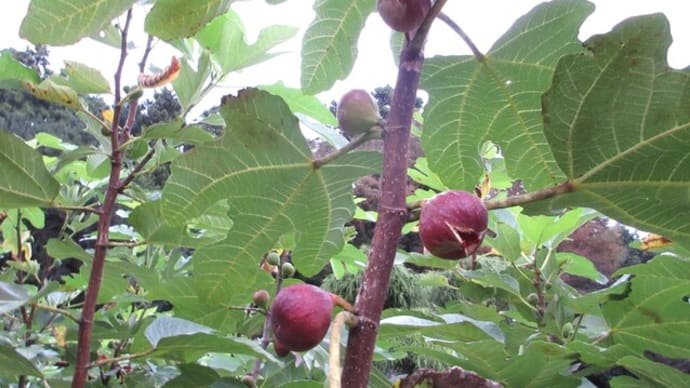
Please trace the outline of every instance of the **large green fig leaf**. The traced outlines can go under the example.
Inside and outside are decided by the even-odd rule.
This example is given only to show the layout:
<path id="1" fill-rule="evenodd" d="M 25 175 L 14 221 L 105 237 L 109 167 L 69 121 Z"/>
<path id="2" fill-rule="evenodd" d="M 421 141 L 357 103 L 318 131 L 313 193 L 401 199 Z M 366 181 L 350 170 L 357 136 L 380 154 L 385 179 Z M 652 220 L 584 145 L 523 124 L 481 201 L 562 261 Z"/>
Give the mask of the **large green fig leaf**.
<path id="1" fill-rule="evenodd" d="M 35 69 L 28 68 L 20 62 L 14 59 L 9 51 L 5 51 L 0 54 L 0 89 L 23 89 L 22 81 L 27 82 L 37 83 L 41 80 Z"/>
<path id="2" fill-rule="evenodd" d="M 124 12 L 136 2 L 136 0 L 75 0 L 65 1 L 43 0 L 32 0 L 29 6 L 27 14 L 20 27 L 20 36 L 35 44 L 68 45 L 76 42 L 83 38 L 97 33 L 106 27 L 110 21 Z"/>
<path id="3" fill-rule="evenodd" d="M 59 190 L 59 184 L 48 172 L 39 153 L 30 147 L 21 139 L 15 135 L 6 131 L 0 130 L 0 208 L 14 208 L 34 206 L 48 206 L 57 195 Z"/>
<path id="4" fill-rule="evenodd" d="M 626 297 L 612 297 L 601 309 L 610 328 L 610 332 L 616 342 L 624 345 L 641 355 L 648 351 L 660 353 L 667 357 L 678 358 L 690 358 L 690 305 L 687 300 L 690 296 L 690 262 L 673 256 L 662 255 L 647 263 L 623 269 L 617 273 L 635 275 L 630 284 L 630 290 Z"/>
<path id="5" fill-rule="evenodd" d="M 687 246 L 690 238 L 690 71 L 670 69 L 665 57 L 671 40 L 668 22 L 662 14 L 629 18 L 607 34 L 593 37 L 586 42 L 587 54 L 566 56 L 562 59 L 555 74 L 553 86 L 545 95 L 543 101 L 546 136 L 558 163 L 570 182 L 573 192 L 550 200 L 547 204 L 551 209 L 574 206 L 591 207 L 626 224 L 661 234 Z"/>
<path id="6" fill-rule="evenodd" d="M 228 11 L 232 0 L 197 0 L 193 1 L 185 0 L 157 0 L 146 18 L 145 27 L 146 32 L 165 40 L 190 37 L 199 31 L 205 25 L 216 17 L 223 14 Z"/>
<path id="7" fill-rule="evenodd" d="M 481 145 L 486 141 L 491 141 L 501 146 L 509 173 L 514 178 L 520 178 L 528 189 L 539 188 L 562 181 L 564 176 L 555 161 L 544 136 L 541 113 L 541 95 L 550 85 L 556 64 L 563 55 L 582 52 L 582 45 L 576 38 L 581 24 L 594 8 L 591 4 L 582 0 L 561 0 L 541 4 L 519 19 L 494 45 L 481 61 L 472 56 L 433 57 L 426 61 L 420 86 L 429 92 L 430 100 L 424 111 L 424 127 L 422 143 L 433 171 L 438 174 L 449 187 L 471 189 L 478 182 L 484 169 L 480 155 Z"/>
<path id="8" fill-rule="evenodd" d="M 246 43 L 245 29 L 241 19 L 235 12 L 230 11 L 215 19 L 201 30 L 195 37 L 203 47 L 211 53 L 220 66 L 223 74 L 250 66 L 265 61 L 279 54 L 277 53 L 268 53 L 269 50 L 291 38 L 299 31 L 297 27 L 278 25 L 269 26 L 261 30 L 255 42 L 251 44 Z"/>
<path id="9" fill-rule="evenodd" d="M 314 94 L 328 89 L 333 86 L 336 80 L 343 79 L 350 73 L 357 55 L 357 42 L 362 28 L 368 15 L 375 9 L 376 2 L 372 0 L 353 0 L 349 1 L 335 0 L 317 0 L 314 5 L 316 16 L 305 33 L 302 46 L 302 66 L 301 87 L 306 94 Z"/>
<path id="10" fill-rule="evenodd" d="M 358 177 L 377 172 L 381 162 L 379 153 L 359 152 L 346 155 L 320 168 L 314 168 L 312 154 L 298 127 L 296 119 L 282 99 L 256 89 L 245 89 L 237 97 L 229 96 L 224 98 L 221 107 L 221 114 L 227 124 L 226 133 L 219 141 L 199 146 L 173 162 L 171 176 L 163 192 L 161 207 L 164 216 L 170 224 L 182 224 L 202 214 L 212 205 L 221 200 L 226 200 L 230 208 L 228 214 L 234 223 L 226 240 L 198 250 L 194 255 L 194 275 L 197 289 L 202 299 L 227 304 L 234 296 L 244 303 L 247 296 L 237 292 L 239 286 L 250 288 L 258 275 L 266 276 L 257 268 L 260 259 L 284 233 L 294 233 L 296 245 L 293 254 L 293 261 L 303 274 L 312 274 L 320 270 L 332 256 L 342 248 L 344 225 L 351 217 L 354 211 L 351 183 Z"/>

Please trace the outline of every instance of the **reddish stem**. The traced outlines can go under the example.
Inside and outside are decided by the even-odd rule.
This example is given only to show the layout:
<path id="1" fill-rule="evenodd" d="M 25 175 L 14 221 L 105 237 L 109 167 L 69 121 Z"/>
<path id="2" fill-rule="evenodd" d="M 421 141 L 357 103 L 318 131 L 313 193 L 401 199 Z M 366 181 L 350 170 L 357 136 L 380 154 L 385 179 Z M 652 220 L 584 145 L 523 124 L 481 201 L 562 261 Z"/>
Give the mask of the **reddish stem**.
<path id="1" fill-rule="evenodd" d="M 83 388 L 87 381 L 90 358 L 90 348 L 92 336 L 93 323 L 98 295 L 102 280 L 106 254 L 108 249 L 109 229 L 118 193 L 122 187 L 120 177 L 123 154 L 119 147 L 121 135 L 118 124 L 121 111 L 120 98 L 120 79 L 127 54 L 127 33 L 132 16 L 131 8 L 127 13 L 126 21 L 121 34 L 121 52 L 117 70 L 115 74 L 115 104 L 111 136 L 112 151 L 111 156 L 111 167 L 109 182 L 101 209 L 97 230 L 97 237 L 91 271 L 85 295 L 79 327 L 75 370 L 72 383 L 72 388 Z M 130 102 L 129 110 L 136 109 L 136 99 Z M 130 115 L 126 126 L 131 127 L 134 115 Z"/>
<path id="2" fill-rule="evenodd" d="M 350 388 L 366 388 L 368 385 L 379 322 L 388 288 L 398 242 L 402 228 L 407 218 L 407 208 L 405 198 L 407 171 L 408 145 L 413 112 L 424 60 L 423 49 L 430 26 L 445 4 L 447 0 L 436 0 L 422 24 L 401 52 L 397 79 L 388 120 L 384 132 L 384 158 L 381 197 L 378 209 L 378 218 L 372 242 L 372 248 L 355 305 L 355 312 L 358 317 L 358 323 L 350 330 L 341 381 L 343 386 Z"/>

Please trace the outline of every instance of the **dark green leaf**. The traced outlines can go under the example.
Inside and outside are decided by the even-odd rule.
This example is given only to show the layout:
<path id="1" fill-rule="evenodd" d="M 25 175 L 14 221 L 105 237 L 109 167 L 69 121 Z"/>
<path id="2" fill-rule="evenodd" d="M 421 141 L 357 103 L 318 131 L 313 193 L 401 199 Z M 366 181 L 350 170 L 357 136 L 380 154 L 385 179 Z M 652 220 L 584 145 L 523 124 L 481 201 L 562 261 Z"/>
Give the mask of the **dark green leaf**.
<path id="1" fill-rule="evenodd" d="M 601 284 L 606 284 L 608 280 L 604 275 L 600 273 L 594 265 L 592 261 L 582 256 L 569 252 L 561 252 L 556 254 L 556 259 L 564 272 L 570 274 L 586 278 Z"/>
<path id="2" fill-rule="evenodd" d="M 336 80 L 344 79 L 351 71 L 357 55 L 357 43 L 359 35 L 367 17 L 375 8 L 375 0 L 355 0 L 351 1 L 333 0 L 319 0 L 314 3 L 316 17 L 309 26 L 303 38 L 302 53 L 302 59 L 301 86 L 304 93 L 313 94 L 326 90 L 333 86 Z"/>
<path id="3" fill-rule="evenodd" d="M 541 4 L 519 19 L 493 46 L 481 62 L 470 56 L 434 57 L 426 61 L 420 86 L 429 92 L 430 99 L 424 110 L 424 130 L 421 141 L 430 160 L 430 166 L 449 187 L 471 189 L 481 179 L 484 168 L 478 146 L 489 140 L 500 146 L 505 157 L 509 175 L 514 178 L 520 178 L 528 190 L 549 186 L 562 181 L 565 176 L 556 163 L 546 141 L 543 131 L 541 112 L 541 95 L 550 85 L 557 62 L 563 55 L 582 52 L 582 45 L 576 38 L 581 24 L 594 8 L 592 4 L 581 0 L 561 0 Z"/>
<path id="4" fill-rule="evenodd" d="M 0 56 L 0 88 L 23 89 L 22 83 L 21 81 L 33 83 L 38 83 L 40 79 L 36 71 L 23 65 L 22 63 L 14 59 L 9 51 L 4 51 Z"/>
<path id="5" fill-rule="evenodd" d="M 162 388 L 185 388 L 189 387 L 208 388 L 212 387 L 214 382 L 216 382 L 220 377 L 216 371 L 208 367 L 196 364 L 182 364 L 178 366 L 180 371 L 180 375 L 169 381 Z"/>
<path id="6" fill-rule="evenodd" d="M 326 106 L 322 103 L 315 96 L 305 95 L 298 89 L 288 88 L 281 82 L 271 85 L 259 86 L 259 88 L 273 94 L 281 97 L 285 101 L 292 112 L 304 114 L 315 119 L 324 124 L 332 126 L 337 126 L 337 121 L 335 117 Z"/>
<path id="7" fill-rule="evenodd" d="M 30 301 L 31 297 L 23 286 L 11 283 L 0 282 L 0 314 L 4 314 L 20 307 Z"/>
<path id="8" fill-rule="evenodd" d="M 687 300 L 690 296 L 690 262 L 672 256 L 660 256 L 647 263 L 631 267 L 636 276 L 630 281 L 630 291 L 625 297 L 613 298 L 602 307 L 604 316 L 610 327 L 610 333 L 616 342 L 625 345 L 640 355 L 649 350 L 674 358 L 690 358 L 690 304 Z M 645 266 L 649 272 L 645 271 Z"/>
<path id="9" fill-rule="evenodd" d="M 646 381 L 651 385 L 661 387 L 675 387 L 680 388 L 687 387 L 690 376 L 686 373 L 672 367 L 659 362 L 654 362 L 644 358 L 631 356 L 622 357 L 618 362 L 619 365 Z"/>
<path id="10" fill-rule="evenodd" d="M 198 126 L 193 126 L 185 127 L 182 122 L 164 122 L 155 124 L 145 129 L 142 135 L 143 139 L 169 139 L 178 141 L 185 144 L 196 145 L 211 141 L 215 138 L 209 132 Z"/>
<path id="11" fill-rule="evenodd" d="M 49 255 L 56 259 L 77 258 L 83 262 L 90 262 L 93 257 L 84 250 L 84 249 L 71 239 L 65 240 L 59 240 L 52 237 L 47 243 L 46 248 Z"/>
<path id="12" fill-rule="evenodd" d="M 162 214 L 171 224 L 182 224 L 202 214 L 212 205 L 225 199 L 230 207 L 229 215 L 234 225 L 225 241 L 198 250 L 195 254 L 195 279 L 199 296 L 213 303 L 232 303 L 237 286 L 227 279 L 243 274 L 248 288 L 256 278 L 259 260 L 283 234 L 294 232 L 297 239 L 292 260 L 302 274 L 317 273 L 329 259 L 342 248 L 344 225 L 354 213 L 350 186 L 357 177 L 376 172 L 380 162 L 380 153 L 360 152 L 348 154 L 318 169 L 313 169 L 311 152 L 297 125 L 297 121 L 281 98 L 254 89 L 241 91 L 238 97 L 226 97 L 220 111 L 228 125 L 226 134 L 216 142 L 202 145 L 173 162 L 172 173 L 163 192 Z"/>
<path id="13" fill-rule="evenodd" d="M 75 61 L 65 61 L 66 66 L 64 70 L 66 78 L 64 80 L 64 85 L 73 89 L 79 94 L 92 94 L 111 93 L 109 82 L 99 71 L 95 69 Z"/>
<path id="14" fill-rule="evenodd" d="M 254 43 L 250 45 L 246 42 L 244 27 L 240 18 L 235 12 L 230 11 L 214 20 L 203 28 L 195 37 L 203 47 L 207 49 L 220 66 L 223 74 L 238 70 L 270 59 L 278 54 L 267 52 L 277 45 L 293 37 L 298 31 L 297 27 L 275 25 L 262 29 Z"/>
<path id="15" fill-rule="evenodd" d="M 172 317 L 160 316 L 145 329 L 145 336 L 154 347 L 156 347 L 161 339 L 171 337 L 183 335 L 189 335 L 197 333 L 211 334 L 214 330 L 208 327 L 200 325 L 194 322 L 178 318 Z"/>
<path id="16" fill-rule="evenodd" d="M 15 377 L 23 375 L 36 376 L 42 376 L 41 372 L 28 360 L 19 353 L 10 345 L 0 340 L 0 376 L 11 377 Z"/>
<path id="17" fill-rule="evenodd" d="M 218 233 L 202 233 L 198 236 L 192 236 L 185 225 L 176 225 L 168 223 L 161 213 L 161 205 L 159 200 L 154 200 L 146 203 L 139 206 L 131 212 L 129 220 L 137 232 L 141 234 L 148 243 L 155 243 L 170 246 L 178 246 L 196 248 L 209 245 L 224 239 L 232 224 L 231 220 L 226 216 L 227 208 L 223 214 L 217 212 L 213 213 L 207 211 L 205 217 L 211 217 L 211 215 L 223 220 L 222 224 L 217 229 Z"/>
<path id="18" fill-rule="evenodd" d="M 690 196 L 690 160 L 687 156 L 690 142 L 690 70 L 673 70 L 667 65 L 666 56 L 671 40 L 669 25 L 664 15 L 656 14 L 628 19 L 615 27 L 612 32 L 590 38 L 585 44 L 589 55 L 569 55 L 560 61 L 554 79 L 553 87 L 543 96 L 545 134 L 558 163 L 572 185 L 573 193 L 554 198 L 545 204 L 550 209 L 576 206 L 591 207 L 626 224 L 661 234 L 683 245 L 690 245 Z"/>
<path id="19" fill-rule="evenodd" d="M 212 71 L 210 56 L 209 52 L 203 52 L 198 58 L 197 63 L 190 65 L 188 58 L 184 58 L 179 61 L 180 65 L 180 71 L 177 79 L 172 83 L 183 111 L 187 111 L 199 102 L 203 96 L 207 83 Z"/>
<path id="20" fill-rule="evenodd" d="M 0 202 L 3 208 L 13 208 L 33 206 L 48 206 L 58 193 L 59 187 L 58 183 L 48 172 L 45 167 L 41 156 L 38 152 L 27 145 L 18 136 L 0 129 Z"/>
<path id="21" fill-rule="evenodd" d="M 209 352 L 241 354 L 255 356 L 281 364 L 275 357 L 261 348 L 258 343 L 242 338 L 223 337 L 218 335 L 201 333 L 186 335 L 180 335 L 172 337 L 167 337 L 160 339 L 155 351 L 152 353 L 152 357 L 168 357 L 183 360 L 194 361 L 199 357 Z"/>
<path id="22" fill-rule="evenodd" d="M 145 27 L 146 32 L 165 40 L 170 40 L 181 38 L 191 37 L 209 22 L 218 16 L 223 14 L 229 10 L 232 0 L 197 0 L 193 1 L 183 0 L 158 0 L 147 15 Z"/>
<path id="23" fill-rule="evenodd" d="M 107 26 L 110 21 L 121 14 L 134 4 L 137 0 L 75 0 L 65 1 L 43 0 L 32 0 L 29 5 L 28 12 L 20 27 L 20 36 L 36 44 L 65 45 L 75 43 L 84 37 L 97 33 Z"/>

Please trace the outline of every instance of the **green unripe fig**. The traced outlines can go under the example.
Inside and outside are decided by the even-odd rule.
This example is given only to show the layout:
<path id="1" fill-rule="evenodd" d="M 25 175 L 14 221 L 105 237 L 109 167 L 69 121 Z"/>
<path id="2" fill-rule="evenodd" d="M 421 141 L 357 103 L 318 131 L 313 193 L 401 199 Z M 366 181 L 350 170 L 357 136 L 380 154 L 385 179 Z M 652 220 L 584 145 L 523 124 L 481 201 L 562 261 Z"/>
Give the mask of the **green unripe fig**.
<path id="1" fill-rule="evenodd" d="M 571 322 L 567 322 L 562 326 L 562 330 L 561 334 L 562 338 L 566 339 L 570 339 L 574 334 L 574 327 L 572 323 Z"/>
<path id="2" fill-rule="evenodd" d="M 347 137 L 352 138 L 360 134 L 370 131 L 372 127 L 378 125 L 381 119 L 379 115 L 379 110 L 376 102 L 372 96 L 366 91 L 361 89 L 353 89 L 343 95 L 337 107 L 337 111 L 336 115 L 340 128 Z"/>
<path id="3" fill-rule="evenodd" d="M 266 259 L 268 263 L 269 264 L 275 266 L 279 265 L 280 261 L 280 255 L 276 252 L 272 251 L 268 253 Z"/>
<path id="4" fill-rule="evenodd" d="M 295 273 L 295 267 L 290 263 L 284 263 L 281 267 L 281 274 L 283 278 L 288 278 L 292 277 Z"/>
<path id="5" fill-rule="evenodd" d="M 538 295 L 535 293 L 531 293 L 527 296 L 527 300 L 531 305 L 536 306 L 538 302 Z"/>
<path id="6" fill-rule="evenodd" d="M 267 291 L 262 289 L 257 291 L 253 294 L 253 303 L 258 307 L 263 309 L 267 309 L 270 299 L 270 295 Z"/>
<path id="7" fill-rule="evenodd" d="M 385 23 L 395 31 L 404 32 L 410 32 L 417 29 L 420 26 L 431 6 L 431 0 L 377 0 L 377 7 L 378 11 Z"/>

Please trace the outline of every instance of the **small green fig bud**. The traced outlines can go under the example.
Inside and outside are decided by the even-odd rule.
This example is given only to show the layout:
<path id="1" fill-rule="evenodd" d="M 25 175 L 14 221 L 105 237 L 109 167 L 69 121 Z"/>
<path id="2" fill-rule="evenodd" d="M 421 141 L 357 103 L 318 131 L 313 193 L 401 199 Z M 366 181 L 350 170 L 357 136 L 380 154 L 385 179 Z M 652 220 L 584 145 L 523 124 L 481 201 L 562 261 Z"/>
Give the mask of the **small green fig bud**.
<path id="1" fill-rule="evenodd" d="M 257 291 L 253 294 L 253 303 L 258 307 L 263 309 L 267 309 L 270 299 L 270 294 L 265 290 L 262 289 Z"/>
<path id="2" fill-rule="evenodd" d="M 268 253 L 266 259 L 268 263 L 269 264 L 275 266 L 279 265 L 280 261 L 280 255 L 276 252 L 272 251 Z"/>
<path id="3" fill-rule="evenodd" d="M 295 273 L 295 267 L 290 263 L 284 263 L 281 267 L 281 274 L 283 278 L 288 278 L 292 277 Z"/>
<path id="4" fill-rule="evenodd" d="M 527 300 L 532 306 L 537 305 L 538 301 L 538 295 L 535 293 L 531 293 L 527 296 Z"/>
<path id="5" fill-rule="evenodd" d="M 344 134 L 350 138 L 369 131 L 380 122 L 379 110 L 376 102 L 373 98 L 367 91 L 360 89 L 353 89 L 343 95 L 338 105 L 336 114 L 339 125 Z"/>
<path id="6" fill-rule="evenodd" d="M 574 334 L 574 327 L 572 323 L 571 322 L 567 322 L 562 326 L 561 337 L 565 339 L 570 339 Z"/>

